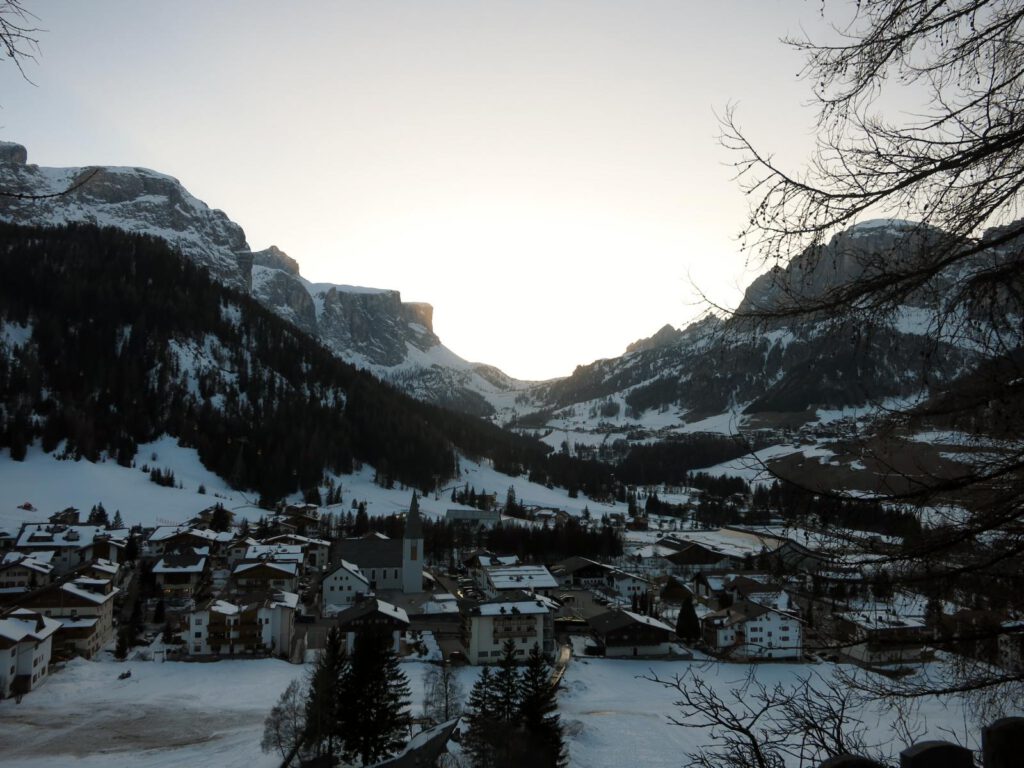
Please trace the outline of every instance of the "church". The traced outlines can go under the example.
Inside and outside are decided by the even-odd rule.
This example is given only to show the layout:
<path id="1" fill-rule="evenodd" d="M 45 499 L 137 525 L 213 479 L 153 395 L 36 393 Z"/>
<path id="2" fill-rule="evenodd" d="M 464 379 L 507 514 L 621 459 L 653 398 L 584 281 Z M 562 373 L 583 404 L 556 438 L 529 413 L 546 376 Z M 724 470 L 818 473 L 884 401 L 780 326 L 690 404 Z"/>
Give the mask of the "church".
<path id="1" fill-rule="evenodd" d="M 374 591 L 400 591 L 409 595 L 423 592 L 423 530 L 417 497 L 414 493 L 406 519 L 404 534 L 401 540 L 387 538 L 380 535 L 357 539 L 348 539 L 342 542 L 341 553 L 343 560 L 356 566 L 369 583 L 370 589 Z"/>

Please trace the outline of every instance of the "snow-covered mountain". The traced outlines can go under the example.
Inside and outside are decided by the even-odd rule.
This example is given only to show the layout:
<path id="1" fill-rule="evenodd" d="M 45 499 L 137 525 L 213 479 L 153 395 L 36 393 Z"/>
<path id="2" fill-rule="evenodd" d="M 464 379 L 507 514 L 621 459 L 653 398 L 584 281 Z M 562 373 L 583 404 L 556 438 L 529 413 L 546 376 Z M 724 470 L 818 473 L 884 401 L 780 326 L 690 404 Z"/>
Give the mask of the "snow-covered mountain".
<path id="1" fill-rule="evenodd" d="M 444 346 L 432 330 L 432 307 L 428 304 L 402 302 L 398 291 L 308 282 L 300 275 L 298 262 L 276 247 L 252 252 L 242 229 L 222 212 L 193 197 L 176 178 L 140 167 L 43 168 L 30 163 L 24 146 L 2 141 L 0 145 L 0 189 L 19 196 L 0 197 L 0 220 L 42 226 L 83 222 L 151 235 L 165 240 L 190 259 L 208 268 L 215 278 L 232 287 L 248 290 L 263 304 L 319 340 L 342 359 L 366 369 L 419 398 L 485 416 L 527 386 L 488 366 L 469 363 Z"/>

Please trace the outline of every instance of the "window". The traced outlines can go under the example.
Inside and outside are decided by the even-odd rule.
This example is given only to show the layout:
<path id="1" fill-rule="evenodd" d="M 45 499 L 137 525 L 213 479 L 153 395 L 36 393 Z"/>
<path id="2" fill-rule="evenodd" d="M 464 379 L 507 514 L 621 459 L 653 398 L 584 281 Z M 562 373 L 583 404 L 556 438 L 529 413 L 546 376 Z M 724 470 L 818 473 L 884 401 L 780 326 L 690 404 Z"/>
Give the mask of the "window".
<path id="1" fill-rule="evenodd" d="M 204 620 L 200 617 L 196 617 L 194 620 L 194 625 L 197 626 L 202 626 Z"/>
<path id="2" fill-rule="evenodd" d="M 202 633 L 197 631 L 197 632 L 194 633 L 194 637 L 197 639 L 201 639 L 202 635 Z"/>

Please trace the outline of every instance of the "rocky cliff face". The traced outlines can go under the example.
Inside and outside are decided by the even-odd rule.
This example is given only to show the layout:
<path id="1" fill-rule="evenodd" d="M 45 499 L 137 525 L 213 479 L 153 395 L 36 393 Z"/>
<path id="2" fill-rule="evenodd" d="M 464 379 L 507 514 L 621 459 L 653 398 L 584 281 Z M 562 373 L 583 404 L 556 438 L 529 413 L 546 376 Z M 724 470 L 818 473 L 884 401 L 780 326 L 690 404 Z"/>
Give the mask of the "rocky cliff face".
<path id="1" fill-rule="evenodd" d="M 80 222 L 116 227 L 165 239 L 194 261 L 207 267 L 216 278 L 236 288 L 245 288 L 249 277 L 239 265 L 238 255 L 249 250 L 243 230 L 220 210 L 212 209 L 188 193 L 175 178 L 146 169 L 126 167 L 66 168 L 43 168 L 27 163 L 28 151 L 21 145 L 5 142 L 0 145 L 0 189 L 27 197 L 0 197 L 0 218 L 13 222 L 46 226 Z"/>
<path id="2" fill-rule="evenodd" d="M 252 252 L 242 229 L 219 210 L 212 209 L 192 195 L 175 178 L 139 167 L 43 168 L 28 163 L 28 153 L 23 145 L 0 141 L 0 189 L 23 197 L 0 197 L 0 220 L 43 226 L 82 222 L 110 226 L 163 238 L 188 258 L 207 267 L 219 281 L 253 294 L 261 303 L 319 340 L 344 360 L 368 369 L 421 398 L 486 416 L 494 411 L 490 400 L 522 385 L 484 366 L 480 375 L 476 367 L 445 348 L 432 329 L 433 308 L 427 303 L 403 303 L 397 291 L 311 283 L 301 277 L 298 262 L 276 246 Z"/>

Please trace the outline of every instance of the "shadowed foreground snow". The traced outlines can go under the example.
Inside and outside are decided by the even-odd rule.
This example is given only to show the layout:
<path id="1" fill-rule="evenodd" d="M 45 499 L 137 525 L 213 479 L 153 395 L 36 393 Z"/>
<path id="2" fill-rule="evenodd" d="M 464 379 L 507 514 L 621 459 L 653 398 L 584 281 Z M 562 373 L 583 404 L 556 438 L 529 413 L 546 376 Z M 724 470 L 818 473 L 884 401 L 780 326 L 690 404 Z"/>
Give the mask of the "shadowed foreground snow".
<path id="1" fill-rule="evenodd" d="M 0 701 L 0 759 L 6 768 L 35 768 L 72 763 L 88 768 L 153 767 L 204 765 L 270 768 L 279 764 L 278 755 L 260 752 L 263 719 L 289 681 L 305 674 L 305 668 L 274 660 L 245 660 L 210 663 L 74 661 L 17 705 L 13 700 Z M 672 692 L 637 677 L 653 671 L 664 678 L 686 670 L 690 662 L 649 662 L 625 660 L 574 659 L 566 676 L 559 707 L 567 729 L 571 766 L 677 766 L 685 764 L 685 755 L 707 741 L 707 731 L 669 726 L 666 717 L 674 712 Z M 962 729 L 962 716 L 957 705 L 945 708 L 933 700 L 923 706 L 931 738 L 949 738 L 940 728 Z M 703 665 L 702 672 L 726 691 L 741 682 L 747 670 L 743 665 Z M 810 668 L 800 665 L 767 664 L 756 667 L 759 678 L 769 683 L 790 681 Z M 420 711 L 425 663 L 409 662 L 402 665 L 410 681 L 413 709 Z M 892 740 L 887 712 L 865 713 L 864 720 L 876 730 L 879 743 Z M 467 694 L 478 673 L 477 668 L 459 668 L 459 678 Z M 119 681 L 117 675 L 128 668 L 133 672 L 130 679 Z M 828 675 L 832 667 L 819 664 L 815 669 Z"/>

